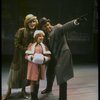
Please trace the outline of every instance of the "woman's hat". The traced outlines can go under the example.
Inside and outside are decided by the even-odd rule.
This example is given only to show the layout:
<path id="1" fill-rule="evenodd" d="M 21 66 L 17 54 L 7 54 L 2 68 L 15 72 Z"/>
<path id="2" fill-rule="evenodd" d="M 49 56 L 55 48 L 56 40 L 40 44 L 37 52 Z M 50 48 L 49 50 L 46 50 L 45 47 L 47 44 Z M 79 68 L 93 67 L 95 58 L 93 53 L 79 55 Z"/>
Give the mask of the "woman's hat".
<path id="1" fill-rule="evenodd" d="M 30 14 L 26 15 L 24 22 L 24 24 L 25 28 L 30 21 L 35 20 L 37 23 L 38 24 L 37 16 L 34 16 L 33 14 Z"/>

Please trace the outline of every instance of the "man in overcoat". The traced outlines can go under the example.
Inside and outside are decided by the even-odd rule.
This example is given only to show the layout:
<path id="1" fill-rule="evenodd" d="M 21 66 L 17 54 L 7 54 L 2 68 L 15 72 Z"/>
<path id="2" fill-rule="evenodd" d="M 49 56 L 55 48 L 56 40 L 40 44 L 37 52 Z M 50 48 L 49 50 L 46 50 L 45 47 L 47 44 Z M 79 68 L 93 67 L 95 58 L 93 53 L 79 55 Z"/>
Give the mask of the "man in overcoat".
<path id="1" fill-rule="evenodd" d="M 73 72 L 72 61 L 72 55 L 70 50 L 66 39 L 65 34 L 67 34 L 67 32 L 73 29 L 77 26 L 79 26 L 80 22 L 84 20 L 84 17 L 83 19 L 79 19 L 79 18 L 66 23 L 63 25 L 58 24 L 54 26 L 52 25 L 50 20 L 44 17 L 42 18 L 41 18 L 39 22 L 40 26 L 45 32 L 45 33 L 49 35 L 47 36 L 48 46 L 52 53 L 51 60 L 48 65 L 47 68 L 47 74 L 46 72 L 47 80 L 47 85 L 46 89 L 41 92 L 43 94 L 48 93 L 52 91 L 53 82 L 56 75 L 57 83 L 59 86 L 59 100 L 67 100 L 67 95 L 66 97 L 67 91 L 67 81 L 72 78 L 73 78 L 74 74 Z"/>

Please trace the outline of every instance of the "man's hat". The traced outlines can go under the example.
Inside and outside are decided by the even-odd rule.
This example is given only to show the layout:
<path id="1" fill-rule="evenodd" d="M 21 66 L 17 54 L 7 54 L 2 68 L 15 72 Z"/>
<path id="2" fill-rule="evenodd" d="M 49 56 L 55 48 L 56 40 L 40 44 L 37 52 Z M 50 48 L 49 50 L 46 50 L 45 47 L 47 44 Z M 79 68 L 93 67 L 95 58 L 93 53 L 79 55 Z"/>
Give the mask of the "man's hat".
<path id="1" fill-rule="evenodd" d="M 39 23 L 41 27 L 45 24 L 47 23 L 45 22 L 50 22 L 50 19 L 48 19 L 45 17 L 44 17 L 40 19 L 39 22 Z"/>

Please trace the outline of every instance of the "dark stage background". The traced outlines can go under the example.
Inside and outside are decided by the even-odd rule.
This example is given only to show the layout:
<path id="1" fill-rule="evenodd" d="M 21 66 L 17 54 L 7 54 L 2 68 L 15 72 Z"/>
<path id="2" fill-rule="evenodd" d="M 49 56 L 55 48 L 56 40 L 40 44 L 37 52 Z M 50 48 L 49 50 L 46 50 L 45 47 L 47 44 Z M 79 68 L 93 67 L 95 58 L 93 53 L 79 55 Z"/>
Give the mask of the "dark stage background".
<path id="1" fill-rule="evenodd" d="M 84 23 L 80 26 L 80 28 L 70 32 L 71 33 L 67 33 L 67 37 L 68 43 L 72 53 L 74 61 L 76 61 L 80 62 L 81 60 L 85 62 L 97 62 L 98 54 L 98 13 L 98 4 L 97 0 L 2 0 L 2 10 L 2 14 L 1 18 L 2 24 L 1 39 L 2 37 L 2 61 L 5 62 L 9 62 L 12 60 L 14 49 L 14 37 L 15 33 L 19 27 L 23 27 L 23 24 L 24 18 L 27 14 L 31 13 L 37 16 L 38 18 L 39 19 L 44 16 L 52 20 L 53 23 L 55 24 L 59 23 L 64 24 L 64 23 L 80 16 L 87 13 L 88 15 L 87 17 L 88 21 Z"/>

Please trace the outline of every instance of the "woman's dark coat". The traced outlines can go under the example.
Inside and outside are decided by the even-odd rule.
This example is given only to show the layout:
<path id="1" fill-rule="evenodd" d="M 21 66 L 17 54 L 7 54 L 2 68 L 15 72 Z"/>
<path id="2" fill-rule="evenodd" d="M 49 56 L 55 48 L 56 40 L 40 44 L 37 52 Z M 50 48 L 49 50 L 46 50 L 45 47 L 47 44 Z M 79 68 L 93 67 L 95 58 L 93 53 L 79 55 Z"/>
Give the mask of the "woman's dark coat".
<path id="1" fill-rule="evenodd" d="M 10 88 L 22 88 L 25 83 L 25 81 L 27 73 L 27 60 L 25 58 L 25 52 L 29 43 L 31 43 L 33 40 L 33 34 L 32 34 L 25 28 L 22 28 L 18 29 L 18 30 L 15 35 L 15 39 L 14 44 L 15 42 L 14 54 L 10 69 L 9 73 L 8 82 L 8 86 L 10 86 Z"/>

